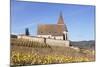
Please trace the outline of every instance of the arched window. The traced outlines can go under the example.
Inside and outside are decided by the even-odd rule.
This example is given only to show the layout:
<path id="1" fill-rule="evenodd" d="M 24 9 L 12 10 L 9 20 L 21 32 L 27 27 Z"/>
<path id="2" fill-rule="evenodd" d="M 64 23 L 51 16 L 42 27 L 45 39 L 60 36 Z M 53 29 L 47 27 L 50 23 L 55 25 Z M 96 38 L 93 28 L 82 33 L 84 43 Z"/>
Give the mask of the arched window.
<path id="1" fill-rule="evenodd" d="M 65 30 L 63 33 L 63 40 L 67 40 L 67 32 Z"/>
<path id="2" fill-rule="evenodd" d="M 68 39 L 67 34 L 66 32 L 66 41 Z"/>
<path id="3" fill-rule="evenodd" d="M 65 34 L 63 32 L 63 40 L 65 40 Z"/>

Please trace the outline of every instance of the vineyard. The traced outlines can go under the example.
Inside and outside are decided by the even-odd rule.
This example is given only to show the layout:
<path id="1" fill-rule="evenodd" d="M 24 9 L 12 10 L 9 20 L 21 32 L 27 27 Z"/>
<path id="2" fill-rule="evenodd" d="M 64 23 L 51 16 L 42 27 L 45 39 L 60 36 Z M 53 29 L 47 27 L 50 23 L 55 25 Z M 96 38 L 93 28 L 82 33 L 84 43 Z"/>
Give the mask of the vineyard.
<path id="1" fill-rule="evenodd" d="M 23 39 L 11 39 L 11 64 L 12 66 L 27 65 L 34 65 L 47 64 L 51 64 L 64 63 L 68 63 L 72 62 L 70 63 L 81 62 L 85 62 L 94 61 L 95 59 L 94 53 L 95 54 L 94 50 L 79 49 L 81 50 L 79 51 L 78 51 L 69 47 L 63 47 L 53 46 L 49 46 L 49 44 L 41 43 L 33 41 L 31 41 Z"/>

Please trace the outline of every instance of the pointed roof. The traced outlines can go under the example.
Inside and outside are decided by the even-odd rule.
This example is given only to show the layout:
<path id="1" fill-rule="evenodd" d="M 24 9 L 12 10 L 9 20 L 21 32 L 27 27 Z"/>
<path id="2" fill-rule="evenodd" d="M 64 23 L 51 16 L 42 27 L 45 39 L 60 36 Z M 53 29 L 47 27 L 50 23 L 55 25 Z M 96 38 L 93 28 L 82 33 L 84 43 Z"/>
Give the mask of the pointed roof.
<path id="1" fill-rule="evenodd" d="M 64 24 L 63 15 L 62 17 L 62 12 L 60 12 L 60 14 L 57 24 Z"/>
<path id="2" fill-rule="evenodd" d="M 59 36 L 63 36 L 63 32 L 65 31 L 68 32 L 68 30 L 66 24 L 64 24 L 64 21 L 61 11 L 60 14 L 57 24 L 40 24 L 38 25 L 38 29 L 37 34 L 40 35 L 46 35 Z"/>
<path id="3" fill-rule="evenodd" d="M 60 14 L 57 24 L 59 25 L 63 25 L 64 29 L 64 31 L 65 31 L 69 32 L 68 31 L 66 24 L 64 24 L 64 21 L 63 16 L 61 11 Z"/>

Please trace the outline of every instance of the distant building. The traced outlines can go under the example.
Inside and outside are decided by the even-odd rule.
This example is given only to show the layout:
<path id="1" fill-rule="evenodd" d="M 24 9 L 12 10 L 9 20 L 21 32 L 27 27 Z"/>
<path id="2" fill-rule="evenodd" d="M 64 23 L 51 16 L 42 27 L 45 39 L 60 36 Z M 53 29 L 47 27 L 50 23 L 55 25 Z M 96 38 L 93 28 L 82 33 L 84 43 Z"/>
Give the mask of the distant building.
<path id="1" fill-rule="evenodd" d="M 64 20 L 61 12 L 57 23 L 58 24 L 39 24 L 38 26 L 37 35 L 38 37 L 42 37 L 54 39 L 64 40 L 68 40 L 68 30 L 66 24 L 65 25 Z"/>

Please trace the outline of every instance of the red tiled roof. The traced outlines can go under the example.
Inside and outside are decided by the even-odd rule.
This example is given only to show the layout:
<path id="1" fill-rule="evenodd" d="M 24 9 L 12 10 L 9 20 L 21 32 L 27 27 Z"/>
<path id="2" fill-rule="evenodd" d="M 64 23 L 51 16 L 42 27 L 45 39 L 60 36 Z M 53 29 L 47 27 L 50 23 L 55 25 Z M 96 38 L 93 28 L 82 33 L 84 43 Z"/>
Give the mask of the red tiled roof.
<path id="1" fill-rule="evenodd" d="M 47 35 L 58 36 L 62 36 L 64 31 L 68 32 L 66 25 L 65 26 L 63 18 L 62 13 L 61 13 L 59 18 L 57 24 L 42 24 L 38 25 L 38 29 L 37 34 L 40 35 Z"/>

